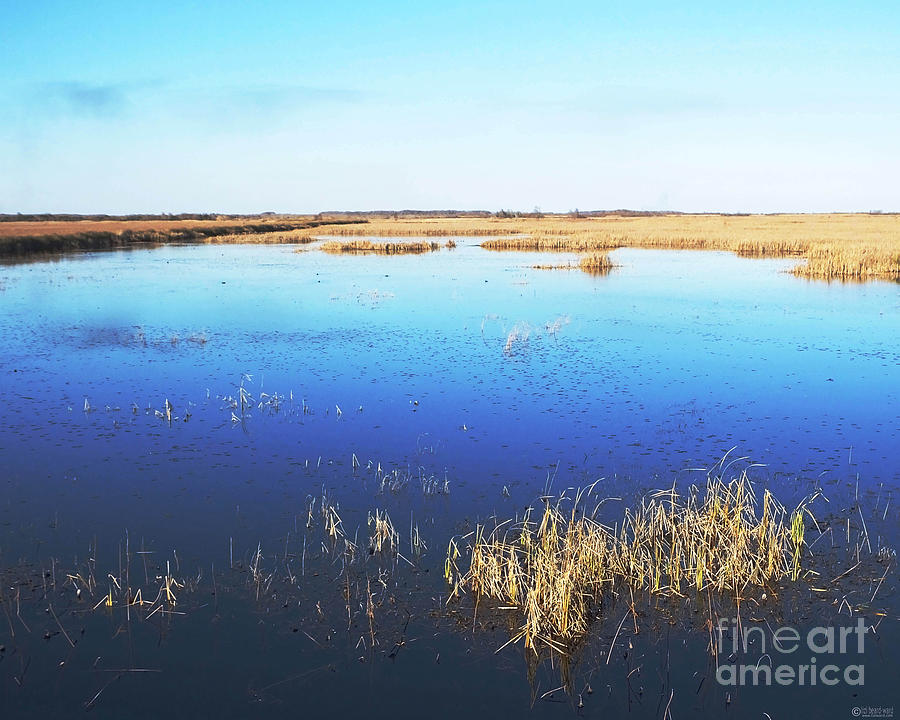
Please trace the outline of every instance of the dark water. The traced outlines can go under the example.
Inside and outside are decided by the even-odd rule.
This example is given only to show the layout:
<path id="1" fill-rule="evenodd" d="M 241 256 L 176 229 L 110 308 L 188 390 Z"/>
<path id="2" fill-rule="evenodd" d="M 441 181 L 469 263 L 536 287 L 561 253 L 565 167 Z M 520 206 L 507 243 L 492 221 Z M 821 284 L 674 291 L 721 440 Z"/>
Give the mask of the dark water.
<path id="1" fill-rule="evenodd" d="M 873 560 L 880 547 L 898 545 L 896 491 L 900 481 L 900 294 L 895 284 L 813 284 L 782 273 L 791 261 L 748 260 L 721 253 L 620 250 L 612 255 L 621 266 L 608 276 L 530 269 L 561 256 L 485 252 L 475 247 L 404 257 L 338 257 L 281 246 L 192 246 L 92 255 L 0 268 L 0 565 L 3 587 L 0 627 L 0 707 L 4 717 L 158 717 L 348 716 L 579 715 L 783 717 L 800 709 L 830 718 L 897 706 L 898 612 L 895 575 Z M 442 569 L 449 537 L 517 514 L 544 492 L 597 483 L 614 516 L 651 489 L 695 482 L 727 452 L 790 506 L 819 488 L 829 500 L 814 507 L 824 517 L 851 517 L 854 541 L 865 523 L 871 549 L 859 579 L 784 597 L 744 618 L 800 628 L 853 625 L 857 619 L 843 603 L 868 606 L 864 685 L 727 687 L 717 683 L 704 623 L 716 608 L 661 608 L 641 599 L 641 626 L 620 600 L 603 609 L 594 636 L 568 659 L 532 659 L 514 644 L 494 654 L 509 638 L 504 614 L 448 600 Z M 124 574 L 154 596 L 167 575 L 178 578 L 176 613 L 103 607 L 102 598 Z M 325 492 L 362 555 L 348 570 L 324 537 L 319 507 Z M 402 560 L 367 554 L 367 512 L 386 509 L 399 531 Z M 831 550 L 836 569 L 856 563 L 844 546 Z M 410 528 L 416 526 L 428 549 L 413 553 Z M 774 662 L 809 663 L 809 650 Z M 373 624 L 367 617 L 366 590 L 373 590 Z M 755 666 L 763 655 L 756 646 L 745 654 Z M 241 412 L 240 385 L 253 397 Z"/>

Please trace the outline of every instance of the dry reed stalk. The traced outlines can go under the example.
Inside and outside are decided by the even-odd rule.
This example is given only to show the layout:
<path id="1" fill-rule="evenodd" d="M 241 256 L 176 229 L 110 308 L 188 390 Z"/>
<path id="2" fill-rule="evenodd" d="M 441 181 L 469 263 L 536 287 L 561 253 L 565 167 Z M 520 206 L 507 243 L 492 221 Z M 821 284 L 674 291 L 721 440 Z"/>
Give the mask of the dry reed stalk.
<path id="1" fill-rule="evenodd" d="M 374 513 L 370 512 L 368 516 L 368 524 L 370 528 L 370 535 L 369 550 L 370 554 L 383 553 L 391 557 L 397 554 L 399 550 L 399 535 L 387 513 L 376 509 Z"/>

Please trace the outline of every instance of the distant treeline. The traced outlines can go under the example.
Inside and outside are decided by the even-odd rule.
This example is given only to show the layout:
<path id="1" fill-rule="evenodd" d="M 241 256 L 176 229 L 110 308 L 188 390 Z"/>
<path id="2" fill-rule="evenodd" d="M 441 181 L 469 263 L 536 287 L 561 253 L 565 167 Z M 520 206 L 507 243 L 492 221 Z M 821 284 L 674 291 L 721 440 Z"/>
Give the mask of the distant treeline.
<path id="1" fill-rule="evenodd" d="M 242 215 L 207 213 L 108 215 L 104 214 L 56 214 L 52 213 L 30 214 L 17 213 L 15 214 L 0 214 L 0 222 L 46 222 L 50 221 L 61 222 L 92 221 L 153 221 L 164 220 L 183 221 L 188 220 L 217 221 L 237 219 L 244 217 L 257 217 L 261 215 Z"/>
<path id="2" fill-rule="evenodd" d="M 617 216 L 633 217 L 683 214 L 675 211 L 598 210 L 584 211 L 576 210 L 566 213 L 544 213 L 537 209 L 533 211 L 505 210 L 492 211 L 482 210 L 406 210 L 330 211 L 321 212 L 313 215 L 318 222 L 328 219 L 416 219 L 439 218 L 541 217 L 548 215 L 588 217 Z M 115 215 L 101 214 L 56 214 L 52 213 L 30 214 L 0 214 L 0 222 L 41 222 L 112 221 L 184 221 L 188 220 L 203 221 L 221 221 L 259 218 L 313 216 L 293 213 L 264 212 L 251 215 L 211 213 L 150 214 Z"/>
<path id="3" fill-rule="evenodd" d="M 632 217 L 646 217 L 685 214 L 677 211 L 639 211 L 623 209 L 611 210 L 595 210 L 585 211 L 577 209 L 566 213 L 545 213 L 536 208 L 532 211 L 525 211 L 502 209 L 497 211 L 477 210 L 404 210 L 330 211 L 318 213 L 315 219 L 335 218 L 385 219 L 474 218 L 539 218 L 547 216 L 572 217 L 603 217 L 607 216 Z"/>
<path id="4" fill-rule="evenodd" d="M 318 227 L 325 224 L 345 224 L 363 221 L 351 220 L 337 221 L 310 221 L 283 223 L 258 223 L 242 225 L 228 225 L 172 228 L 163 230 L 155 229 L 144 230 L 94 231 L 65 234 L 24 236 L 0 238 L 0 256 L 18 257 L 81 250 L 119 249 L 142 244 L 166 244 L 204 241 L 227 235 L 245 235 L 281 232 Z"/>
<path id="5" fill-rule="evenodd" d="M 329 218 L 338 219 L 342 218 L 363 220 L 368 219 L 408 219 L 413 218 L 417 219 L 438 218 L 489 218 L 496 214 L 489 211 L 477 210 L 369 210 L 367 211 L 324 211 L 315 215 L 316 220 L 321 220 Z"/>
<path id="6" fill-rule="evenodd" d="M 46 222 L 111 221 L 228 221 L 258 218 L 307 218 L 314 217 L 316 222 L 351 220 L 359 222 L 368 219 L 491 218 L 538 218 L 549 216 L 582 218 L 615 216 L 620 217 L 647 217 L 681 215 L 715 215 L 737 217 L 748 216 L 755 213 L 737 212 L 710 212 L 688 213 L 672 210 L 660 210 L 656 211 L 620 209 L 608 210 L 574 210 L 564 213 L 545 213 L 536 208 L 532 211 L 501 209 L 497 211 L 479 210 L 409 210 L 327 211 L 314 214 L 265 212 L 253 214 L 198 213 L 109 215 L 105 214 L 56 214 L 52 213 L 30 214 L 0 214 L 0 222 Z M 874 210 L 858 214 L 881 215 L 898 215 L 896 212 Z M 756 213 L 760 215 L 779 215 L 783 213 Z"/>

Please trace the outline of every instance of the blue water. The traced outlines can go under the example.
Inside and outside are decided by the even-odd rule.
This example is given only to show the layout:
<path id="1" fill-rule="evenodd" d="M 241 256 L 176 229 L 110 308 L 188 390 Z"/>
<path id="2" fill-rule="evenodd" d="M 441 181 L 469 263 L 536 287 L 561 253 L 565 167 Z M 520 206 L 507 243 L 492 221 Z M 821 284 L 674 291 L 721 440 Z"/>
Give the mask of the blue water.
<path id="1" fill-rule="evenodd" d="M 693 481 L 727 453 L 761 465 L 752 471 L 790 504 L 818 486 L 838 499 L 866 497 L 871 512 L 884 510 L 885 536 L 896 539 L 897 507 L 887 502 L 900 483 L 900 291 L 891 283 L 845 284 L 801 281 L 787 273 L 791 260 L 749 260 L 725 253 L 619 250 L 611 254 L 618 267 L 605 276 L 532 269 L 534 264 L 576 261 L 576 256 L 486 252 L 461 240 L 459 248 L 414 256 L 333 256 L 290 246 L 188 246 L 71 256 L 48 262 L 0 267 L 0 468 L 0 565 L 74 563 L 98 554 L 113 566 L 124 534 L 193 568 L 224 567 L 256 550 L 296 543 L 309 500 L 325 487 L 342 501 L 345 526 L 365 532 L 366 511 L 378 504 L 391 510 L 403 538 L 413 520 L 429 543 L 421 592 L 433 599 L 443 592 L 440 575 L 448 537 L 489 517 L 510 517 L 544 492 L 601 480 L 605 494 L 631 500 L 654 488 Z M 472 650 L 459 637 L 443 636 L 444 674 L 469 687 L 483 680 L 489 687 L 472 691 L 485 710 L 531 708 L 523 674 L 485 650 L 476 669 L 446 669 Z M 450 494 L 378 493 L 369 476 L 377 465 L 448 483 Z M 239 702 L 225 695 L 218 713 L 246 716 L 254 699 L 241 691 Z M 232 401 L 242 380 L 254 403 L 236 423 Z M 161 680 L 128 677 L 129 691 L 154 695 Z M 7 709 L 23 713 L 35 697 L 22 701 L 5 678 Z M 332 697 L 360 679 L 351 671 L 325 687 Z M 60 686 L 46 710 L 57 712 L 77 690 Z M 177 672 L 174 657 L 192 657 L 183 649 L 160 660 L 169 674 Z M 556 712 L 571 705 L 536 703 L 533 712 Z M 231 662 L 217 671 L 241 676 L 246 664 Z M 278 393 L 279 408 L 257 404 Z M 637 713 L 661 716 L 654 702 Z M 378 681 L 402 685 L 402 673 Z M 341 707 L 351 713 L 361 709 L 345 698 Z M 493 672 L 504 690 L 494 697 Z M 164 419 L 166 399 L 176 420 Z"/>

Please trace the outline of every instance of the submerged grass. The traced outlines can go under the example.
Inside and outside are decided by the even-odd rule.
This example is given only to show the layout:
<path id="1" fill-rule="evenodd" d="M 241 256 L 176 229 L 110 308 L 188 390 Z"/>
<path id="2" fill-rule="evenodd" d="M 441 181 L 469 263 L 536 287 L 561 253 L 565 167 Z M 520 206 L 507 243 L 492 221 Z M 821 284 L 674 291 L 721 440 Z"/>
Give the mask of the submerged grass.
<path id="1" fill-rule="evenodd" d="M 476 596 L 496 600 L 502 609 L 518 611 L 523 623 L 513 641 L 523 639 L 528 650 L 549 647 L 560 651 L 586 634 L 593 614 L 606 594 L 624 589 L 668 597 L 709 592 L 732 596 L 739 602 L 745 595 L 762 591 L 785 579 L 796 580 L 803 575 L 804 520 L 811 497 L 789 511 L 766 489 L 760 503 L 746 474 L 730 481 L 711 476 L 703 493 L 694 486 L 684 498 L 673 489 L 652 494 L 635 509 L 627 512 L 617 527 L 608 527 L 595 520 L 585 507 L 590 492 L 579 494 L 570 510 L 564 510 L 562 499 L 552 502 L 546 497 L 541 515 L 533 518 L 530 510 L 521 522 L 500 524 L 492 531 L 477 526 L 471 543 L 469 568 L 463 573 L 458 567 L 459 549 L 455 540 L 450 546 L 444 572 L 456 595 L 468 589 Z"/>

